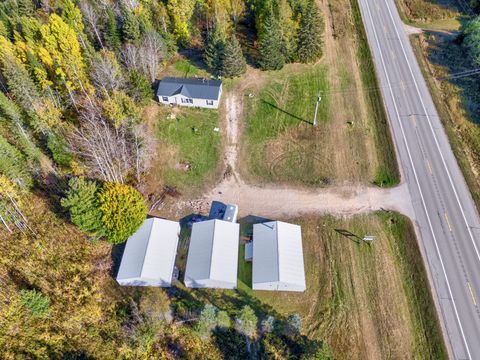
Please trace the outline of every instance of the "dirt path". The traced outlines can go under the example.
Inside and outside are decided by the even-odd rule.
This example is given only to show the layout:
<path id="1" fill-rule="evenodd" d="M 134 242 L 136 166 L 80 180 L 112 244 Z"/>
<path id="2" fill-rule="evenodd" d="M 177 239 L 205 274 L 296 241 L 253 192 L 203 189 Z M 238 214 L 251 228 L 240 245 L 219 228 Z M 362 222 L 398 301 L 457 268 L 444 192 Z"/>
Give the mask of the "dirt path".
<path id="1" fill-rule="evenodd" d="M 239 153 L 239 131 L 242 108 L 242 97 L 233 92 L 226 93 L 226 124 L 225 128 L 227 140 L 224 159 L 227 170 L 225 178 L 213 189 L 200 199 L 177 203 L 179 211 L 187 206 L 201 213 L 207 213 L 212 200 L 237 204 L 241 214 L 245 215 L 245 213 L 268 217 L 295 216 L 304 213 L 332 214 L 338 216 L 348 216 L 383 209 L 394 210 L 413 218 L 410 197 L 407 187 L 403 184 L 392 189 L 381 189 L 377 187 L 361 186 L 346 186 L 309 189 L 273 185 L 261 186 L 251 185 L 242 180 L 236 166 Z"/>

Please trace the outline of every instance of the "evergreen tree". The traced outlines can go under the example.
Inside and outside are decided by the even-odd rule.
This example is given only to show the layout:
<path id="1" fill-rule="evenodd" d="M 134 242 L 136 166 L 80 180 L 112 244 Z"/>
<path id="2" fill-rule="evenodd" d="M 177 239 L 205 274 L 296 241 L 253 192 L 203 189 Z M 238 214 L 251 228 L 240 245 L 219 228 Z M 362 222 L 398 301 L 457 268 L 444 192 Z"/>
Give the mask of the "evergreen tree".
<path id="1" fill-rule="evenodd" d="M 34 4 L 32 0 L 17 0 L 18 8 L 18 13 L 19 15 L 30 16 L 34 13 L 35 9 L 35 8 Z"/>
<path id="2" fill-rule="evenodd" d="M 104 38 L 107 46 L 112 50 L 116 51 L 120 48 L 121 42 L 120 35 L 119 31 L 116 17 L 113 11 L 109 7 L 107 10 L 107 16 L 105 28 Z"/>
<path id="3" fill-rule="evenodd" d="M 480 65 L 480 15 L 478 17 L 466 23 L 463 28 L 462 31 L 463 40 L 462 45 L 466 48 L 468 56 L 475 65 Z"/>
<path id="4" fill-rule="evenodd" d="M 240 313 L 236 320 L 236 327 L 239 332 L 243 334 L 247 337 L 253 337 L 256 331 L 257 327 L 257 323 L 258 319 L 253 310 L 250 306 L 246 305 L 240 310 Z"/>
<path id="5" fill-rule="evenodd" d="M 145 219 L 147 214 L 147 210 L 143 198 L 139 192 L 129 185 L 107 182 L 103 186 L 98 195 L 103 225 L 106 230 L 106 237 L 109 242 L 113 244 L 117 244 L 125 242 L 141 225 Z"/>
<path id="6" fill-rule="evenodd" d="M 32 182 L 31 176 L 28 170 L 28 166 L 26 162 L 25 158 L 21 152 L 14 146 L 7 141 L 1 134 L 0 137 L 0 175 L 5 175 L 9 179 L 15 183 L 22 186 L 30 186 Z"/>
<path id="7" fill-rule="evenodd" d="M 234 33 L 226 44 L 224 52 L 224 56 L 221 68 L 222 70 L 222 76 L 233 78 L 245 73 L 246 69 L 246 62 L 244 57 L 239 43 Z"/>
<path id="8" fill-rule="evenodd" d="M 82 231 L 92 235 L 99 236 L 103 235 L 104 231 L 102 220 L 102 213 L 99 207 L 100 205 L 97 198 L 98 186 L 94 181 L 87 180 L 81 176 L 77 178 L 72 178 L 69 182 L 69 188 L 66 193 L 66 197 L 61 200 L 61 203 L 64 208 L 68 209 L 72 223 L 74 223 Z"/>
<path id="9" fill-rule="evenodd" d="M 140 24 L 138 19 L 134 13 L 126 9 L 124 16 L 124 20 L 122 30 L 123 37 L 124 41 L 129 42 L 135 43 L 139 41 L 140 37 L 141 37 Z"/>
<path id="10" fill-rule="evenodd" d="M 280 30 L 282 39 L 282 51 L 284 55 L 287 62 L 293 61 L 295 57 L 295 53 L 297 46 L 297 39 L 298 23 L 294 19 L 294 15 L 291 7 L 288 0 L 276 0 L 276 11 Z"/>
<path id="11" fill-rule="evenodd" d="M 200 314 L 199 320 L 197 322 L 195 329 L 198 335 L 204 340 L 209 338 L 212 330 L 213 330 L 217 323 L 217 311 L 216 307 L 210 304 L 206 304 L 202 310 Z"/>
<path id="12" fill-rule="evenodd" d="M 47 146 L 50 151 L 55 162 L 60 165 L 66 167 L 70 166 L 73 159 L 73 156 L 64 137 L 58 135 L 54 133 L 50 133 L 48 136 Z"/>
<path id="13" fill-rule="evenodd" d="M 226 38 L 225 32 L 220 24 L 217 20 L 211 30 L 208 34 L 204 51 L 204 58 L 205 62 L 212 72 L 217 72 L 222 69 L 222 65 L 224 57 Z"/>
<path id="14" fill-rule="evenodd" d="M 262 70 L 279 70 L 285 65 L 285 58 L 282 49 L 282 35 L 277 21 L 271 8 L 264 19 L 263 27 L 263 31 L 261 31 L 261 37 L 259 43 L 259 65 Z"/>
<path id="15" fill-rule="evenodd" d="M 300 62 L 305 63 L 313 62 L 319 59 L 322 55 L 322 26 L 323 22 L 319 14 L 318 9 L 314 1 L 310 0 L 310 1 L 304 10 L 300 26 L 298 41 L 298 58 Z"/>

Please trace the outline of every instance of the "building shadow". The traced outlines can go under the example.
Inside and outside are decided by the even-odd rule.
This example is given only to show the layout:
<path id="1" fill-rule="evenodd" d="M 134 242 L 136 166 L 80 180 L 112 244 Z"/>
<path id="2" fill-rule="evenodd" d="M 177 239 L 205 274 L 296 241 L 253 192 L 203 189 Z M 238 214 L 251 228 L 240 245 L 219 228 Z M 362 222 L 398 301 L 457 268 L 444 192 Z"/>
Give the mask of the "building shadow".
<path id="1" fill-rule="evenodd" d="M 126 245 L 126 240 L 125 242 L 121 244 L 113 245 L 111 251 L 111 257 L 112 265 L 110 273 L 113 278 L 116 279 L 119 269 L 123 255 Z"/>

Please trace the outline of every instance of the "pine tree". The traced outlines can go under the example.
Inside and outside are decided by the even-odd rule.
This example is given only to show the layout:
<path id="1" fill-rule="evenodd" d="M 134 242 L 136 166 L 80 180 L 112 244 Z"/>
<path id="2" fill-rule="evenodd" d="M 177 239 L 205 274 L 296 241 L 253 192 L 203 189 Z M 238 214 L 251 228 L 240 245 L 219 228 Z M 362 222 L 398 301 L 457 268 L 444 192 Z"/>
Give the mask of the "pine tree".
<path id="1" fill-rule="evenodd" d="M 18 8 L 18 13 L 19 15 L 30 16 L 34 13 L 35 9 L 35 8 L 34 4 L 32 0 L 17 0 Z"/>
<path id="2" fill-rule="evenodd" d="M 278 15 L 278 21 L 282 39 L 282 51 L 284 55 L 287 62 L 293 61 L 295 57 L 295 53 L 297 45 L 297 41 L 298 23 L 294 19 L 293 12 L 288 0 L 276 0 L 276 12 Z"/>
<path id="3" fill-rule="evenodd" d="M 271 8 L 265 18 L 262 31 L 261 32 L 261 37 L 259 43 L 259 53 L 260 57 L 258 62 L 262 70 L 279 70 L 285 65 L 285 58 L 282 49 L 282 35 L 277 21 Z"/>
<path id="4" fill-rule="evenodd" d="M 229 38 L 226 44 L 224 52 L 224 57 L 221 68 L 222 70 L 222 76 L 233 78 L 245 73 L 246 69 L 246 62 L 244 57 L 238 40 L 234 34 Z"/>
<path id="5" fill-rule="evenodd" d="M 126 42 L 130 42 L 134 43 L 138 42 L 141 36 L 140 25 L 139 20 L 133 12 L 126 10 L 124 16 L 124 21 L 123 25 L 122 30 L 123 37 Z"/>
<path id="6" fill-rule="evenodd" d="M 322 55 L 322 20 L 319 15 L 318 9 L 314 1 L 311 0 L 304 9 L 299 31 L 298 42 L 298 49 L 297 54 L 300 62 L 305 63 L 313 62 L 319 59 Z"/>
<path id="7" fill-rule="evenodd" d="M 31 176 L 28 170 L 28 166 L 26 162 L 25 158 L 21 152 L 14 146 L 7 141 L 1 134 L 0 137 L 0 175 L 5 175 L 9 179 L 15 183 L 22 186 L 30 186 L 32 182 Z"/>
<path id="8" fill-rule="evenodd" d="M 212 72 L 217 72 L 221 70 L 223 61 L 226 42 L 226 38 L 225 33 L 221 25 L 217 21 L 209 33 L 206 40 L 206 44 L 204 52 L 204 58 L 205 62 Z"/>
<path id="9" fill-rule="evenodd" d="M 104 231 L 102 220 L 102 213 L 100 209 L 97 194 L 99 190 L 96 182 L 88 180 L 82 177 L 77 178 L 72 178 L 69 182 L 69 188 L 66 193 L 66 197 L 61 200 L 61 203 L 64 208 L 68 209 L 72 223 L 78 226 L 79 229 L 88 234 L 99 236 L 103 235 Z"/>
<path id="10" fill-rule="evenodd" d="M 110 49 L 115 51 L 119 49 L 121 44 L 121 40 L 116 17 L 113 11 L 109 7 L 107 10 L 107 16 L 104 36 L 106 44 Z"/>

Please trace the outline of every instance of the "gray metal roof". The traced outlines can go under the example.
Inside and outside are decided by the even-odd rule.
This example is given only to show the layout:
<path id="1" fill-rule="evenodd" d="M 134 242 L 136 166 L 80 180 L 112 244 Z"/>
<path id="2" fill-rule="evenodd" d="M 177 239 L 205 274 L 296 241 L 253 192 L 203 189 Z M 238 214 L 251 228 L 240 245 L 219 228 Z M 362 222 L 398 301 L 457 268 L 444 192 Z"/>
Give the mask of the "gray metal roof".
<path id="1" fill-rule="evenodd" d="M 142 279 L 149 280 L 157 280 L 161 283 L 168 285 L 171 281 L 176 254 L 180 229 L 179 223 L 172 221 L 156 218 L 151 218 L 145 220 L 138 230 L 129 238 L 125 247 L 116 281 L 128 283 L 130 279 L 132 284 L 135 284 L 134 280 L 141 281 Z"/>
<path id="2" fill-rule="evenodd" d="M 255 224 L 253 230 L 253 257 L 252 280 L 253 289 L 255 289 L 255 284 L 271 284 L 275 287 L 271 289 L 286 290 L 293 289 L 301 291 L 305 290 L 306 285 L 305 278 L 303 254 L 301 231 L 301 227 L 297 225 L 276 221 L 259 224 Z"/>
<path id="3" fill-rule="evenodd" d="M 237 281 L 238 250 L 239 242 L 239 224 L 216 219 L 193 224 L 185 275 L 185 285 L 195 287 L 195 284 L 208 281 L 212 284 L 216 282 L 221 283 L 228 283 L 235 286 Z"/>
<path id="4" fill-rule="evenodd" d="M 165 77 L 160 82 L 157 89 L 157 96 L 173 96 L 179 94 L 189 98 L 212 100 L 218 100 L 221 86 L 221 81 L 217 80 L 190 78 L 185 78 Z"/>

